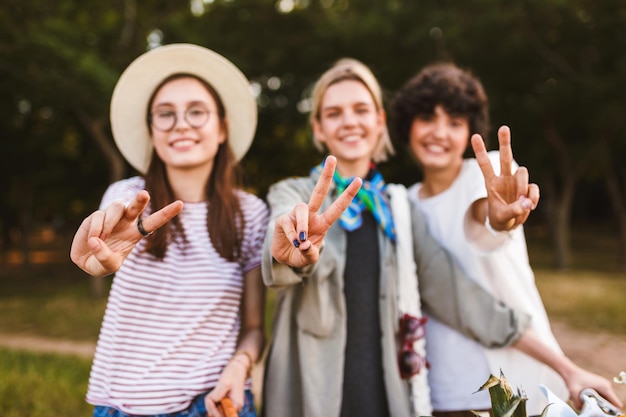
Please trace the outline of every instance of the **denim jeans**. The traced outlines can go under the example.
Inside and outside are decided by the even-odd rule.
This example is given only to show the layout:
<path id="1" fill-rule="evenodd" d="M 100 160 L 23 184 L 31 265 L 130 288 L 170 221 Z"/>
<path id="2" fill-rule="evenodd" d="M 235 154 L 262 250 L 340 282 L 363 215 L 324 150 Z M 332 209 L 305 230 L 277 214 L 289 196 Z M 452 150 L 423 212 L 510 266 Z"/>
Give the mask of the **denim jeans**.
<path id="1" fill-rule="evenodd" d="M 205 393 L 195 398 L 191 404 L 187 409 L 178 412 L 167 414 L 158 414 L 150 417 L 206 417 L 206 408 L 204 403 Z M 94 410 L 93 417 L 133 417 L 133 415 L 124 413 L 112 407 L 106 406 L 95 406 Z M 238 417 L 258 417 L 254 405 L 254 400 L 251 391 L 247 390 L 245 392 L 244 406 L 238 414 Z"/>

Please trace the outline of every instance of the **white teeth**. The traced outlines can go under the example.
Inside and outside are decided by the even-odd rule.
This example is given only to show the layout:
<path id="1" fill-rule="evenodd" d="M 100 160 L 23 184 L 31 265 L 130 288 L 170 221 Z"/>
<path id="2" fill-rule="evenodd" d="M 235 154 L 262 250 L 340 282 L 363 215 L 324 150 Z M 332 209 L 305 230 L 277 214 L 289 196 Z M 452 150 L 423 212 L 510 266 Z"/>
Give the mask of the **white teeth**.
<path id="1" fill-rule="evenodd" d="M 445 148 L 443 146 L 434 144 L 429 144 L 425 146 L 428 151 L 435 153 L 441 153 L 445 152 Z"/>
<path id="2" fill-rule="evenodd" d="M 183 140 L 178 140 L 172 143 L 171 146 L 175 148 L 182 147 L 187 147 L 191 146 L 195 144 L 195 141 L 190 139 L 181 139 Z"/>

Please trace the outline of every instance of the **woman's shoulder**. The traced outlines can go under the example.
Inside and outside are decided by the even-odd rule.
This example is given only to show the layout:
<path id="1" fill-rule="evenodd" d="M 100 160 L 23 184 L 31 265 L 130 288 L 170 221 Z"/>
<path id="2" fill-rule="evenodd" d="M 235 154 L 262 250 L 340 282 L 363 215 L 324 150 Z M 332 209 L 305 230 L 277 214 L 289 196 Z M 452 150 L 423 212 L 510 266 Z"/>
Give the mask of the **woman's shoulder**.
<path id="1" fill-rule="evenodd" d="M 134 190 L 139 191 L 145 188 L 145 181 L 143 177 L 139 176 L 134 176 L 128 178 L 119 180 L 109 185 L 108 189 L 121 190 Z"/>
<path id="2" fill-rule="evenodd" d="M 110 205 L 114 201 L 123 201 L 125 204 L 132 200 L 138 192 L 145 188 L 145 182 L 143 178 L 144 177 L 136 176 L 117 181 L 109 185 L 103 196 L 100 207 L 104 208 Z"/>
<path id="3" fill-rule="evenodd" d="M 286 190 L 300 191 L 304 192 L 308 194 L 314 188 L 315 184 L 315 179 L 308 177 L 289 177 L 281 180 L 275 183 L 270 186 L 268 194 L 279 192 L 283 192 Z"/>
<path id="4" fill-rule="evenodd" d="M 244 207 L 248 205 L 256 206 L 265 206 L 266 204 L 262 199 L 255 194 L 251 192 L 241 189 L 235 191 L 237 197 Z"/>
<path id="5" fill-rule="evenodd" d="M 269 209 L 265 201 L 253 193 L 243 190 L 237 190 L 236 194 L 239 200 L 241 209 L 244 216 L 249 221 L 257 221 L 264 222 L 269 215 Z"/>

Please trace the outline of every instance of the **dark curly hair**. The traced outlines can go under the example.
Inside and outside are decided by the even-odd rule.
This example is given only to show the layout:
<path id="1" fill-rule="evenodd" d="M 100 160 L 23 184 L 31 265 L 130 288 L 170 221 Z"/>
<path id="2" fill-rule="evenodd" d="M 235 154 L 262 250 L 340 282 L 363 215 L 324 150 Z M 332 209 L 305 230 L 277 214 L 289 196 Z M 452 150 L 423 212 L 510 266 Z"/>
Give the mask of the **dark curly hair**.
<path id="1" fill-rule="evenodd" d="M 411 127 L 415 118 L 421 115 L 433 115 L 436 106 L 440 105 L 451 115 L 468 117 L 469 122 L 470 134 L 479 133 L 487 143 L 489 128 L 488 100 L 481 82 L 467 70 L 462 69 L 451 63 L 437 63 L 425 67 L 398 90 L 391 101 L 391 124 L 390 129 L 395 140 L 405 145 L 409 145 L 409 138 Z"/>

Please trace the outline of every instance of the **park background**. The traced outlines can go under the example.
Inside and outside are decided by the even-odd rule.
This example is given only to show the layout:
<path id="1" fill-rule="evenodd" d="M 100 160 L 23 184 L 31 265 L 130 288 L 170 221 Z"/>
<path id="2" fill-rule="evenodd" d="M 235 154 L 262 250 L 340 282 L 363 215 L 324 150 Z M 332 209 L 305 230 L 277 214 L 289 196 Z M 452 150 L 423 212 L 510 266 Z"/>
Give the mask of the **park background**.
<path id="1" fill-rule="evenodd" d="M 0 189 L 0 340 L 33 335 L 52 339 L 94 342 L 97 335 L 110 279 L 91 280 L 69 262 L 68 253 L 72 235 L 82 219 L 97 207 L 102 194 L 110 182 L 135 174 L 116 149 L 111 136 L 108 111 L 112 90 L 121 72 L 138 55 L 155 46 L 178 42 L 196 43 L 211 48 L 232 60 L 250 80 L 259 104 L 259 123 L 254 143 L 242 162 L 246 188 L 263 198 L 270 184 L 286 176 L 304 175 L 323 158 L 312 145 L 307 123 L 307 95 L 315 79 L 336 60 L 349 55 L 369 65 L 381 82 L 387 98 L 423 65 L 437 61 L 452 61 L 481 77 L 490 100 L 493 148 L 497 127 L 505 123 L 511 127 L 515 160 L 529 168 L 531 180 L 541 186 L 541 202 L 526 225 L 531 261 L 537 273 L 537 281 L 551 318 L 581 332 L 602 332 L 626 338 L 626 165 L 622 160 L 626 152 L 626 3 L 622 0 L 209 0 L 170 1 L 158 0 L 55 0 L 2 0 L 0 11 Z M 61 355 L 46 356 L 13 349 L 0 351 L 0 404 L 3 416 L 44 415 L 52 406 L 63 415 L 85 415 L 83 400 L 89 362 Z M 379 167 L 389 181 L 411 185 L 421 177 L 405 150 L 397 144 L 397 157 Z M 626 368 L 625 349 L 615 364 L 613 377 Z"/>

